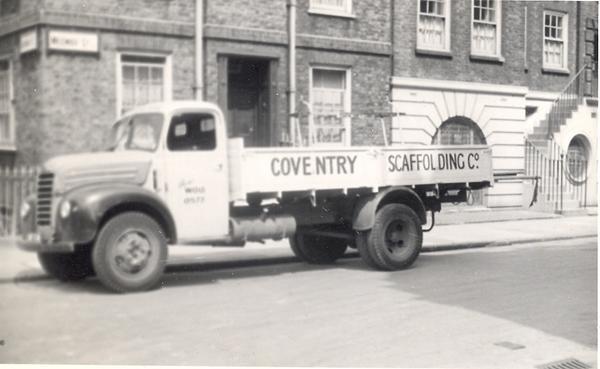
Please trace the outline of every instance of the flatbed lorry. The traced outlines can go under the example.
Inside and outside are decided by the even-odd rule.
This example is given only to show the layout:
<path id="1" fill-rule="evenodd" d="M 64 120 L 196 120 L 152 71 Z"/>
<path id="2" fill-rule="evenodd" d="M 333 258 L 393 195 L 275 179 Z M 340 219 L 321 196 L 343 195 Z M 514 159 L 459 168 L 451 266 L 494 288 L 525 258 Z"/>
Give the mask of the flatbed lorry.
<path id="1" fill-rule="evenodd" d="M 409 267 L 420 254 L 424 227 L 445 202 L 466 202 L 468 192 L 493 185 L 491 150 L 485 146 L 281 147 L 265 148 L 245 148 L 241 138 L 228 138 L 224 115 L 215 104 L 196 101 L 156 103 L 137 108 L 123 116 L 112 128 L 112 146 L 103 152 L 58 156 L 46 162 L 38 178 L 37 191 L 21 206 L 22 238 L 17 242 L 22 249 L 37 252 L 40 263 L 47 273 L 61 280 L 79 280 L 95 274 L 108 289 L 119 292 L 148 290 L 158 285 L 166 265 L 169 245 L 243 246 L 247 242 L 289 238 L 292 251 L 297 257 L 309 263 L 332 263 L 343 255 L 348 247 L 357 248 L 366 265 L 379 270 L 395 270 Z"/>

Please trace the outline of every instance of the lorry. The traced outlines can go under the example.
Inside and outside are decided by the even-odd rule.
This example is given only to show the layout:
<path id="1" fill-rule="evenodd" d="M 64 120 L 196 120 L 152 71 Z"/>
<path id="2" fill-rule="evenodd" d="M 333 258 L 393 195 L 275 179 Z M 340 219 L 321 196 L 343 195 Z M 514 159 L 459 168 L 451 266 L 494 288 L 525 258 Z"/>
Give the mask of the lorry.
<path id="1" fill-rule="evenodd" d="M 118 292 L 150 290 L 159 284 L 167 262 L 169 245 L 243 246 L 247 242 L 289 238 L 291 249 L 298 258 L 309 263 L 333 263 L 350 248 L 356 248 L 363 261 L 372 268 L 391 271 L 409 267 L 420 254 L 425 226 L 434 224 L 434 216 L 444 202 L 466 202 L 468 192 L 493 185 L 490 147 L 484 146 L 394 146 L 245 148 L 242 138 L 228 138 L 224 113 L 213 103 L 194 101 L 155 103 L 136 108 L 123 116 L 111 128 L 111 146 L 104 151 L 54 157 L 45 163 L 37 179 L 37 192 L 29 197 L 21 207 L 22 236 L 17 243 L 21 249 L 37 252 L 41 266 L 48 274 L 61 280 L 78 280 L 94 275 L 109 289 Z"/>

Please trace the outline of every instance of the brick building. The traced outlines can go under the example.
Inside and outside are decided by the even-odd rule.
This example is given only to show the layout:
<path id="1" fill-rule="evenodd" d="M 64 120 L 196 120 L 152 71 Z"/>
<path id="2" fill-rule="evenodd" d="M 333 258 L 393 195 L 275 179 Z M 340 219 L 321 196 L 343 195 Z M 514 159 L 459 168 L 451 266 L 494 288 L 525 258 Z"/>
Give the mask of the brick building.
<path id="1" fill-rule="evenodd" d="M 37 163 L 53 155 L 69 152 L 101 148 L 108 125 L 121 113 L 135 105 L 154 100 L 194 98 L 195 0 L 109 0 L 100 2 L 65 0 L 3 0 L 0 15 L 0 60 L 3 64 L 10 117 L 3 122 L 4 131 L 0 138 L 3 163 Z M 390 73 L 390 0 L 377 0 L 364 4 L 356 2 L 350 7 L 333 7 L 330 1 L 300 0 L 297 5 L 296 90 L 299 120 L 307 144 L 308 111 L 320 113 L 324 118 L 315 120 L 314 140 L 329 144 L 366 144 L 381 141 L 367 125 L 353 123 L 349 116 L 334 117 L 339 109 L 345 112 L 388 109 L 388 81 Z M 245 137 L 246 146 L 268 146 L 289 144 L 288 113 L 288 9 L 285 1 L 203 0 L 203 59 L 204 99 L 219 103 L 228 116 L 230 135 Z"/>
<path id="2" fill-rule="evenodd" d="M 492 147 L 496 172 L 520 172 L 526 167 L 524 138 L 542 124 L 562 91 L 586 63 L 597 60 L 597 3 L 472 0 L 369 1 L 343 0 L 110 0 L 96 1 L 64 0 L 0 0 L 0 165 L 36 164 L 56 154 L 102 148 L 109 125 L 125 110 L 147 101 L 194 98 L 195 88 L 201 87 L 203 98 L 218 103 L 227 115 L 230 136 L 243 136 L 248 147 L 297 144 L 350 145 L 382 144 L 385 132 L 393 144 L 486 143 Z M 478 202 L 491 207 L 520 206 L 526 185 L 518 181 L 501 184 L 478 196 Z M 581 139 L 588 158 L 596 158 L 596 122 L 579 121 L 562 125 L 580 128 L 557 132 L 555 139 L 566 151 L 574 137 Z M 195 86 L 196 2 L 202 6 L 201 68 L 202 86 Z M 295 47 L 290 55 L 290 9 L 295 8 Z M 402 113 L 382 127 L 376 113 L 388 111 Z M 585 72 L 586 86 L 596 86 L 597 70 Z M 290 70 L 295 71 L 295 89 L 290 91 Z M 595 106 L 588 106 L 588 116 L 595 113 Z M 296 107 L 290 107 L 289 92 Z"/>
<path id="3" fill-rule="evenodd" d="M 394 110 L 403 114 L 393 122 L 392 142 L 428 145 L 433 144 L 486 143 L 492 148 L 494 172 L 499 173 L 524 173 L 528 165 L 549 165 L 548 143 L 556 141 L 566 153 L 575 136 L 585 142 L 585 148 L 578 153 L 586 156 L 588 187 L 587 203 L 596 203 L 597 125 L 596 119 L 597 97 L 597 2 L 587 2 L 463 0 L 459 1 L 423 0 L 416 2 L 395 2 L 393 13 L 393 76 L 391 82 L 391 92 Z M 490 207 L 505 207 L 520 206 L 530 196 L 523 196 L 530 188 L 522 181 L 506 181 L 476 195 L 476 201 Z M 590 98 L 561 112 L 563 121 L 556 123 L 557 132 L 546 135 L 545 124 L 556 100 L 572 81 L 578 85 L 582 94 Z M 534 159 L 527 158 L 527 144 L 530 140 L 536 143 Z M 568 119 L 568 114 L 573 114 L 577 119 Z M 548 183 L 556 178 L 544 178 Z M 586 114 L 574 114 L 585 110 Z M 590 68 L 582 71 L 587 64 Z"/>

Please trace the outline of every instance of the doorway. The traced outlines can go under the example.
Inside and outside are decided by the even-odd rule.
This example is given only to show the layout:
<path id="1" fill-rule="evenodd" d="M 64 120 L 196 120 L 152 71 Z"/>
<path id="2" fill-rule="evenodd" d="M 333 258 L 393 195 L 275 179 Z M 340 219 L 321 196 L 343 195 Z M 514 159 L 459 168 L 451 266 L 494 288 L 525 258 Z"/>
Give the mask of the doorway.
<path id="1" fill-rule="evenodd" d="M 221 106 L 226 108 L 228 137 L 243 137 L 245 147 L 264 147 L 272 145 L 273 131 L 272 127 L 271 78 L 271 61 L 266 59 L 243 57 L 227 57 L 222 59 L 221 75 L 222 83 L 226 88 L 221 95 Z"/>

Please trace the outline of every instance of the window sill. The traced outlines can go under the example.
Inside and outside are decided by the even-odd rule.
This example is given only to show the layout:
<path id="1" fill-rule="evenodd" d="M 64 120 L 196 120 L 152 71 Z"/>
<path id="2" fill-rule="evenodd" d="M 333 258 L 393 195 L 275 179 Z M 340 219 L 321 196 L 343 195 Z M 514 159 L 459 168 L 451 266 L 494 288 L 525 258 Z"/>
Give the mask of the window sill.
<path id="1" fill-rule="evenodd" d="M 15 152 L 17 151 L 16 146 L 14 142 L 6 141 L 2 142 L 0 142 L 0 151 L 7 152 Z"/>
<path id="2" fill-rule="evenodd" d="M 328 16 L 344 18 L 351 19 L 356 19 L 356 15 L 354 14 L 341 11 L 314 8 L 310 8 L 308 11 L 309 14 L 316 15 Z"/>
<path id="3" fill-rule="evenodd" d="M 555 67 L 543 67 L 541 72 L 548 73 L 564 75 L 569 75 L 570 73 L 569 69 L 565 68 Z"/>
<path id="4" fill-rule="evenodd" d="M 417 47 L 416 50 L 416 54 L 421 55 L 427 55 L 434 56 L 443 57 L 451 59 L 452 58 L 452 54 L 449 50 L 431 49 L 419 47 Z"/>
<path id="5" fill-rule="evenodd" d="M 470 59 L 473 60 L 479 61 L 496 62 L 501 64 L 505 62 L 505 58 L 500 55 L 488 55 L 472 53 L 470 55 Z"/>

